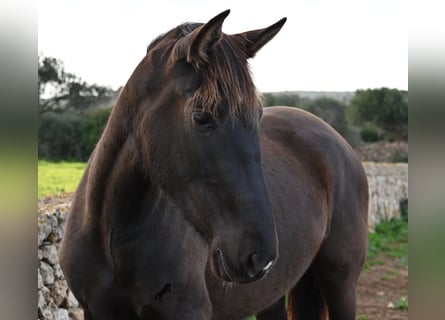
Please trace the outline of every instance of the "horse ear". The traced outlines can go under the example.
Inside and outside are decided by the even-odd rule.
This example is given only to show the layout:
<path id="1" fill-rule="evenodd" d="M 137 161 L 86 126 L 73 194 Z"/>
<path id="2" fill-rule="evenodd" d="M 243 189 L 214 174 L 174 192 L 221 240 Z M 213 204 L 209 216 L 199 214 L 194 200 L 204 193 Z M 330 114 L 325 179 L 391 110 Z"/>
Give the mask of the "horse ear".
<path id="1" fill-rule="evenodd" d="M 225 19 L 229 14 L 231 10 L 226 10 L 213 18 L 205 24 L 198 28 L 188 35 L 186 37 L 184 40 L 188 51 L 186 57 L 188 63 L 192 63 L 198 65 L 202 63 L 207 61 L 208 53 L 211 48 L 219 39 L 222 33 L 222 25 Z"/>
<path id="2" fill-rule="evenodd" d="M 249 31 L 243 33 L 237 34 L 245 39 L 245 45 L 246 51 L 248 58 L 254 57 L 257 52 L 278 33 L 288 18 L 283 18 L 267 28 Z"/>

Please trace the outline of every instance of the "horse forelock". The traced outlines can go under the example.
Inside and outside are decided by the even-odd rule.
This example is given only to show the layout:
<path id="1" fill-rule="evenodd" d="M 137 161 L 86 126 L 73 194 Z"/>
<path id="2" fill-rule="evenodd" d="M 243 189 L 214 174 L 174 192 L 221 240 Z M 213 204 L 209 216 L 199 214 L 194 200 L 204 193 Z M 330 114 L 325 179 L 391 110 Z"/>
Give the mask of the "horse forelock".
<path id="1" fill-rule="evenodd" d="M 239 118 L 256 123 L 261 107 L 259 96 L 252 79 L 244 50 L 244 44 L 238 37 L 222 34 L 218 42 L 209 50 L 208 59 L 205 65 L 197 69 L 202 80 L 199 87 L 186 101 L 186 108 L 193 109 L 198 108 L 211 113 L 216 117 Z M 157 68 L 171 68 L 172 64 L 184 58 L 181 46 L 175 45 L 184 37 L 203 24 L 197 23 L 184 23 L 155 39 L 149 46 L 147 50 L 148 55 L 152 51 L 161 51 L 163 57 L 161 65 L 153 66 Z M 156 81 L 156 77 L 151 80 Z"/>
<path id="2" fill-rule="evenodd" d="M 258 93 L 252 79 L 247 61 L 240 43 L 235 39 L 223 34 L 219 41 L 215 45 L 209 53 L 207 65 L 201 71 L 203 81 L 201 85 L 190 99 L 190 106 L 194 106 L 197 104 L 203 109 L 213 114 L 217 117 L 224 115 L 229 117 L 240 118 L 253 121 L 258 120 L 258 114 L 261 107 Z M 221 104 L 225 105 L 220 109 Z"/>

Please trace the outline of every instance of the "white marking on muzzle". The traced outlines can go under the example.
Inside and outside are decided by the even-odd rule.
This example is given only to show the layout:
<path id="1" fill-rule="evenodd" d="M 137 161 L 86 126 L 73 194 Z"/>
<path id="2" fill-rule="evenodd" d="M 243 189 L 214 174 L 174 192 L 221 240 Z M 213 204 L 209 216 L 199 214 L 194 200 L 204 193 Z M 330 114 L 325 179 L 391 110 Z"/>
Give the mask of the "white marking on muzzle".
<path id="1" fill-rule="evenodd" d="M 264 272 L 268 272 L 271 267 L 272 267 L 273 263 L 272 259 L 263 269 Z"/>

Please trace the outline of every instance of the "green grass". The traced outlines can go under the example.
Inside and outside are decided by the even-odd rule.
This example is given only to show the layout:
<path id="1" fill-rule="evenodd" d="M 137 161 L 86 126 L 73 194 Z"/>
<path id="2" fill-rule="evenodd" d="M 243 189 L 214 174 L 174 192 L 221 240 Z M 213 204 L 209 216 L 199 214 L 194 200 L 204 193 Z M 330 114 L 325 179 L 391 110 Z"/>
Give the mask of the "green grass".
<path id="1" fill-rule="evenodd" d="M 392 257 L 405 266 L 408 267 L 408 215 L 407 209 L 402 211 L 402 217 L 398 219 L 392 219 L 387 221 L 383 221 L 378 224 L 375 229 L 375 232 L 368 234 L 368 258 L 365 266 L 365 270 L 374 265 L 381 263 L 377 257 L 381 253 L 387 256 Z"/>
<path id="2" fill-rule="evenodd" d="M 403 296 L 401 297 L 400 297 L 398 301 L 395 302 L 394 307 L 399 310 L 404 311 L 408 311 L 408 298 Z"/>
<path id="3" fill-rule="evenodd" d="M 358 310 L 356 319 L 359 320 L 368 320 L 368 317 L 360 311 L 359 312 Z"/>
<path id="4" fill-rule="evenodd" d="M 393 270 L 386 270 L 384 274 L 380 277 L 380 279 L 386 281 L 390 281 L 394 279 L 399 276 L 400 276 L 400 272 Z"/>
<path id="5" fill-rule="evenodd" d="M 70 162 L 59 162 L 57 163 L 45 161 L 38 161 L 38 197 L 53 195 L 63 192 L 72 192 L 76 189 L 86 167 L 86 163 Z"/>

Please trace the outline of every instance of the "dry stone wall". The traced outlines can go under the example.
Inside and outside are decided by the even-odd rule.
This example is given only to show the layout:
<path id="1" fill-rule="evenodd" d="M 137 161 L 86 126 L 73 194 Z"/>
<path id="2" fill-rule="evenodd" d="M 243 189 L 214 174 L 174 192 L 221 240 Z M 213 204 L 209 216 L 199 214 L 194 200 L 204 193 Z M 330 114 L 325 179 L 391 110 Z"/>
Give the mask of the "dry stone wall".
<path id="1" fill-rule="evenodd" d="M 71 197 L 65 197 L 53 205 L 45 205 L 43 200 L 39 205 L 38 226 L 38 320 L 83 320 L 83 313 L 74 296 L 68 288 L 59 264 L 58 251 L 63 232 L 65 217 L 71 203 Z M 364 167 L 368 177 L 370 197 L 369 214 L 369 224 L 371 230 L 379 220 L 400 216 L 399 201 L 408 197 L 408 164 L 399 164 L 364 162 Z"/>
<path id="2" fill-rule="evenodd" d="M 39 212 L 38 219 L 38 320 L 83 320 L 83 313 L 79 306 L 77 301 L 69 289 L 59 264 L 58 255 L 59 246 L 62 237 L 65 220 L 65 215 L 70 204 L 69 202 L 52 207 L 48 207 L 44 212 Z"/>
<path id="3" fill-rule="evenodd" d="M 364 167 L 368 178 L 369 194 L 369 207 L 368 224 L 371 231 L 377 223 L 382 220 L 388 220 L 392 218 L 400 217 L 400 201 L 404 199 L 408 199 L 408 163 L 387 163 L 363 162 Z"/>
<path id="4" fill-rule="evenodd" d="M 379 142 L 363 144 L 355 147 L 355 151 L 358 156 L 362 161 L 383 162 L 404 162 L 408 161 L 408 142 L 394 142 L 390 143 L 382 141 Z"/>

